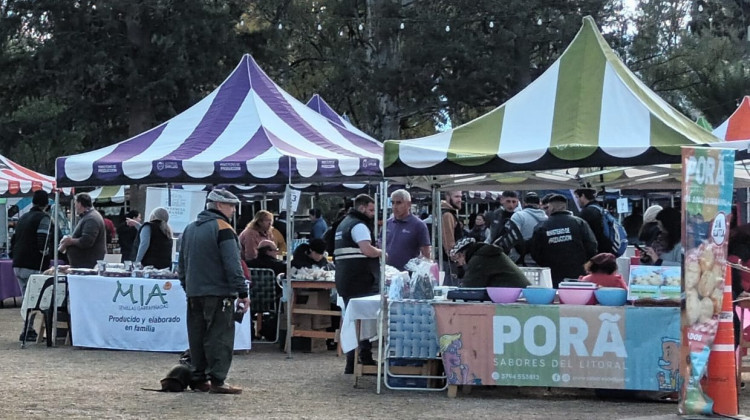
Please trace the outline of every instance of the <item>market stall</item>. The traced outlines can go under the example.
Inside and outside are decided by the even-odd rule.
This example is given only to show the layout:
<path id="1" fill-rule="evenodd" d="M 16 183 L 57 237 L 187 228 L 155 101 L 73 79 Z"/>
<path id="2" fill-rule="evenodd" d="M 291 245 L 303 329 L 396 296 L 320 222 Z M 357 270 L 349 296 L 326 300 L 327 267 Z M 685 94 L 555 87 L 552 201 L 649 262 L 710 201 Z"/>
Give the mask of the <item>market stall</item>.
<path id="1" fill-rule="evenodd" d="M 408 140 L 387 140 L 384 145 L 385 178 L 448 190 L 486 189 L 501 180 L 509 181 L 508 188 L 541 189 L 578 188 L 583 182 L 597 187 L 617 183 L 631 187 L 662 183 L 667 179 L 677 179 L 682 147 L 704 145 L 717 141 L 715 137 L 679 113 L 648 88 L 623 64 L 598 31 L 592 17 L 585 17 L 581 29 L 560 58 L 527 88 L 491 112 L 456 128 L 427 137 Z M 555 343 L 542 332 L 563 327 L 574 319 L 565 313 L 589 314 L 575 322 L 579 329 L 573 336 L 583 341 L 578 353 L 591 350 L 597 338 L 583 339 L 583 331 L 601 330 L 605 326 L 624 337 L 635 337 L 631 322 L 655 309 L 667 317 L 655 327 L 659 337 L 679 337 L 679 312 L 673 308 L 622 308 L 614 311 L 616 316 L 606 321 L 612 310 L 596 307 L 549 307 L 458 303 L 448 308 L 439 309 L 438 328 L 445 323 L 446 311 L 455 310 L 458 324 L 461 311 L 473 312 L 463 327 L 442 328 L 438 335 L 465 334 L 469 342 L 466 355 L 476 353 L 479 376 L 465 379 L 476 384 L 517 384 L 510 375 L 503 381 L 501 374 L 533 375 L 533 383 L 545 386 L 608 386 L 586 377 L 602 376 L 584 372 L 583 378 L 573 380 L 575 371 L 568 372 L 571 381 L 553 380 L 551 373 L 531 372 L 515 366 L 495 366 L 495 361 L 505 354 L 500 346 L 512 331 L 498 328 L 502 319 L 515 319 L 527 344 Z M 620 363 L 631 368 L 642 362 L 632 356 L 648 352 L 656 364 L 648 374 L 658 374 L 658 354 L 662 347 L 653 330 L 653 341 L 643 351 L 632 348 L 621 355 Z M 638 389 L 657 389 L 652 384 L 637 384 L 625 378 L 611 388 Z M 536 316 L 547 319 L 543 324 L 550 329 L 523 330 L 523 325 Z M 569 341 L 564 348 L 558 344 L 549 350 L 564 351 L 571 349 Z M 554 359 L 560 364 L 564 355 L 557 354 Z"/>
<path id="2" fill-rule="evenodd" d="M 340 126 L 295 99 L 272 81 L 249 55 L 245 55 L 229 77 L 214 91 L 187 110 L 152 129 L 116 144 L 76 155 L 57 158 L 56 177 L 61 186 L 94 186 L 148 184 L 196 184 L 283 185 L 286 189 L 287 208 L 291 208 L 290 185 L 347 180 L 353 183 L 379 182 L 382 178 L 382 144 L 369 137 Z M 287 244 L 292 242 L 291 213 L 288 214 Z"/>

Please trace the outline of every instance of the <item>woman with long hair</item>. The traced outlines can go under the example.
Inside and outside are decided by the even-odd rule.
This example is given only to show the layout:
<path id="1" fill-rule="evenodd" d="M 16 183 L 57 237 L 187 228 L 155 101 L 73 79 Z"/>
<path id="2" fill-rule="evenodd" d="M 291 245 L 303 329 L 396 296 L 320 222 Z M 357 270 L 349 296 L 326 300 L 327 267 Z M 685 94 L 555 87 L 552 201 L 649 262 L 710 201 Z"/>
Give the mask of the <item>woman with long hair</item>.
<path id="1" fill-rule="evenodd" d="M 681 215 L 680 211 L 674 208 L 669 207 L 662 209 L 656 216 L 656 220 L 660 231 L 657 237 L 650 246 L 644 248 L 645 253 L 648 258 L 642 256 L 641 260 L 651 265 L 667 265 L 672 266 L 681 265 L 682 261 L 681 230 Z"/>
<path id="2" fill-rule="evenodd" d="M 157 207 L 152 210 L 148 221 L 141 226 L 134 246 L 137 250 L 135 262 L 140 263 L 144 266 L 152 266 L 158 269 L 171 268 L 172 264 L 172 249 L 173 245 L 172 230 L 168 223 L 169 219 L 169 213 L 164 207 Z"/>
<path id="3" fill-rule="evenodd" d="M 255 214 L 253 219 L 248 223 L 244 230 L 240 233 L 239 238 L 241 245 L 243 259 L 247 262 L 251 261 L 257 258 L 258 254 L 258 246 L 262 240 L 271 240 L 273 243 L 273 236 L 269 230 L 273 222 L 273 214 L 265 210 L 260 210 Z"/>

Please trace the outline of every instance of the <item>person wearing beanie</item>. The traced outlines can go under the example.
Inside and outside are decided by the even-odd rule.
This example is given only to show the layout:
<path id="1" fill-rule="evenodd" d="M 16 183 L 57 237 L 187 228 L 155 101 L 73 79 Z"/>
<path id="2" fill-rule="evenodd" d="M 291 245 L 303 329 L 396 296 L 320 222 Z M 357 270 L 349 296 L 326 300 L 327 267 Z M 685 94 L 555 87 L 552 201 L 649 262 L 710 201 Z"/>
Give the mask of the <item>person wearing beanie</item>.
<path id="1" fill-rule="evenodd" d="M 299 269 L 300 268 L 310 268 L 315 267 L 326 268 L 328 264 L 326 257 L 326 242 L 322 239 L 315 238 L 309 241 L 309 243 L 302 243 L 294 251 L 291 263 L 292 267 Z"/>
<path id="2" fill-rule="evenodd" d="M 664 209 L 659 205 L 652 205 L 645 210 L 643 217 L 643 223 L 638 235 L 638 242 L 644 246 L 651 247 L 661 231 L 655 216 Z"/>
<path id="3" fill-rule="evenodd" d="M 615 255 L 611 253 L 600 253 L 591 258 L 584 266 L 584 268 L 588 274 L 579 278 L 581 281 L 594 283 L 601 287 L 613 287 L 627 289 L 627 285 L 621 275 L 617 273 L 617 265 Z"/>
<path id="4" fill-rule="evenodd" d="M 233 316 L 235 312 L 247 313 L 250 305 L 248 288 L 241 263 L 239 239 L 230 222 L 240 201 L 234 194 L 222 189 L 214 189 L 207 196 L 206 210 L 199 213 L 195 221 L 189 224 L 182 234 L 178 264 L 178 274 L 180 283 L 186 294 L 188 307 L 186 319 L 189 345 L 193 368 L 190 387 L 196 391 L 224 394 L 240 394 L 243 389 L 227 385 L 225 381 L 231 365 L 234 347 L 235 327 Z"/>
<path id="5" fill-rule="evenodd" d="M 474 238 L 467 237 L 458 241 L 451 251 L 451 257 L 460 265 L 464 267 L 465 273 L 461 281 L 461 286 L 474 288 L 481 287 L 518 287 L 525 288 L 531 284 L 523 273 L 499 247 L 489 244 L 475 242 Z"/>
<path id="6" fill-rule="evenodd" d="M 33 196 L 31 210 L 19 218 L 16 225 L 15 232 L 11 239 L 11 250 L 14 272 L 20 287 L 24 296 L 30 275 L 41 273 L 49 267 L 54 233 L 49 215 L 46 211 L 49 200 L 48 193 L 43 190 L 36 190 Z M 28 332 L 21 332 L 20 341 L 24 341 L 24 334 L 27 342 L 35 340 L 37 335 L 30 322 Z"/>

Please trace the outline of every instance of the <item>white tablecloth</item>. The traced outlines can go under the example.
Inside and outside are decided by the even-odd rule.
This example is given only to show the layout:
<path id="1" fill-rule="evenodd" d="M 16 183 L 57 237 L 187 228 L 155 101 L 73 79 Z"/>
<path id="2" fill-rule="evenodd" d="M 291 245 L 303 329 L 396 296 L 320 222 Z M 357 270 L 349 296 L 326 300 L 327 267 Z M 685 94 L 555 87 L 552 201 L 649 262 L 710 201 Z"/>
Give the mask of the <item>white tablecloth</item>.
<path id="1" fill-rule="evenodd" d="M 68 275 L 69 297 L 73 345 L 82 347 L 171 352 L 184 351 L 188 346 L 186 319 L 187 307 L 186 296 L 178 280 L 165 280 L 124 277 L 120 278 Z M 251 317 L 246 314 L 242 323 L 235 328 L 235 350 L 251 349 L 250 327 Z"/>
<path id="2" fill-rule="evenodd" d="M 36 274 L 29 277 L 25 294 L 23 298 L 21 309 L 21 315 L 25 321 L 27 309 L 34 307 L 39 299 L 39 295 L 44 284 L 47 279 L 53 277 L 48 275 Z M 58 284 L 56 289 L 57 295 L 56 303 L 58 307 L 63 304 L 67 290 L 67 285 L 59 282 L 59 279 L 64 278 L 64 276 L 58 276 Z M 43 296 L 38 309 L 49 309 L 52 298 L 52 290 L 50 287 Z"/>
<path id="3" fill-rule="evenodd" d="M 363 340 L 377 336 L 377 320 L 379 312 L 381 300 L 381 295 L 376 295 L 351 299 L 348 306 L 344 310 L 344 316 L 340 334 L 342 350 L 346 352 L 356 349 L 358 345 L 356 329 L 356 321 L 361 320 L 360 338 Z M 341 301 L 339 305 L 344 309 Z"/>

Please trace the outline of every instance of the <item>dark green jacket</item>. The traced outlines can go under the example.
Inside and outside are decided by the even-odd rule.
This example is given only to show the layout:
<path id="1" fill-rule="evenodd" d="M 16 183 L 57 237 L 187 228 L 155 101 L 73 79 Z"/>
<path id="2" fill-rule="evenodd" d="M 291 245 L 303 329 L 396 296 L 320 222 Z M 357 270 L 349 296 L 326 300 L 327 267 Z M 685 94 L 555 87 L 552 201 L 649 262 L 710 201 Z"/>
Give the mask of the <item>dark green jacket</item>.
<path id="1" fill-rule="evenodd" d="M 511 259 L 498 247 L 493 245 L 482 243 L 473 243 L 465 249 L 464 253 L 467 263 L 465 267 L 465 273 L 462 282 L 463 287 L 520 287 L 524 288 L 530 284 L 527 278 Z"/>

